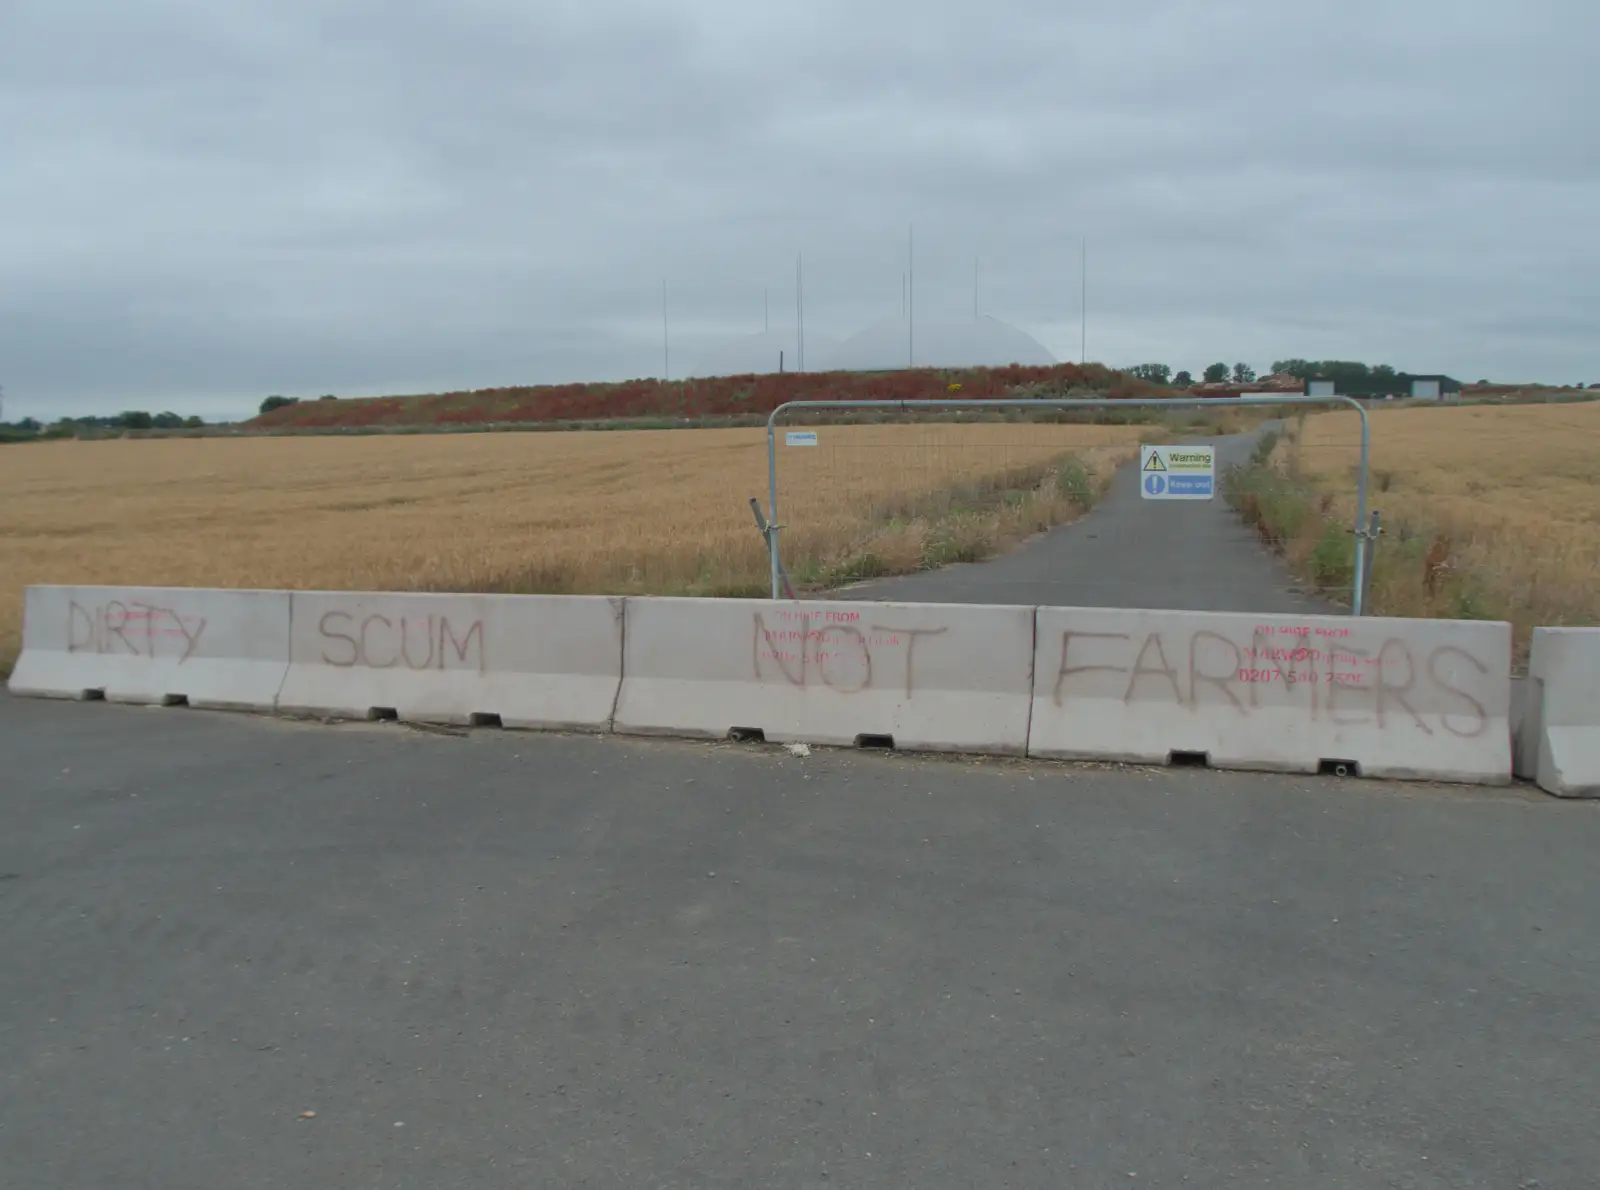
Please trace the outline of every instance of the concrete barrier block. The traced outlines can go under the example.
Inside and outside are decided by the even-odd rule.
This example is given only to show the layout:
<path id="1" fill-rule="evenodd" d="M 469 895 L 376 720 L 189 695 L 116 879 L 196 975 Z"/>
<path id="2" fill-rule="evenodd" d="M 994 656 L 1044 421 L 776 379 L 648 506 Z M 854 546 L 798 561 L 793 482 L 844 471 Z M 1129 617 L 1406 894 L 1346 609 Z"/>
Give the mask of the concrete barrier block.
<path id="1" fill-rule="evenodd" d="M 1029 607 L 649 598 L 628 600 L 624 676 L 615 724 L 617 732 L 725 738 L 734 730 L 760 731 L 768 741 L 842 745 L 892 741 L 895 748 L 1021 755 L 1025 751 L 1031 682 L 1033 609 Z"/>
<path id="2" fill-rule="evenodd" d="M 288 662 L 290 599 L 289 592 L 208 589 L 33 586 L 26 591 L 23 648 L 8 685 L 13 694 L 151 704 L 186 703 L 196 707 L 271 710 Z"/>
<path id="3" fill-rule="evenodd" d="M 289 667 L 277 705 L 284 712 L 359 719 L 391 717 L 409 721 L 460 724 L 498 721 L 509 728 L 604 729 L 609 725 L 622 672 L 622 599 L 602 597 L 297 592 L 293 594 Z"/>
<path id="4" fill-rule="evenodd" d="M 1029 755 L 1164 764 L 1183 754 L 1222 768 L 1312 772 L 1344 763 L 1365 776 L 1491 783 L 1511 780 L 1510 626 L 1506 623 L 1040 607 Z"/>
<path id="5" fill-rule="evenodd" d="M 1543 790 L 1561 797 L 1600 798 L 1600 628 L 1538 628 L 1533 633 L 1529 664 L 1528 690 L 1519 745 L 1523 766 Z"/>

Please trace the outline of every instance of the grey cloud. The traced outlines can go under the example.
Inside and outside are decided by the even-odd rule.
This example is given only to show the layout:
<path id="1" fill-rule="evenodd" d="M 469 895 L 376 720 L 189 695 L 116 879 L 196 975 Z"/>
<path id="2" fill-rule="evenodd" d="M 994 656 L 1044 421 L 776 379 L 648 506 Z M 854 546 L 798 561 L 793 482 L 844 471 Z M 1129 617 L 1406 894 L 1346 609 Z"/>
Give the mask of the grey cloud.
<path id="1" fill-rule="evenodd" d="M 922 3 L 768 5 L 696 0 L 676 4 L 254 0 L 13 0 L 0 19 L 0 377 L 12 408 L 39 415 L 150 404 L 240 416 L 267 392 L 376 392 L 639 375 L 660 370 L 660 279 L 668 278 L 674 360 L 692 360 L 726 336 L 759 332 L 766 288 L 775 325 L 792 326 L 795 253 L 805 252 L 807 333 L 842 337 L 899 311 L 907 224 L 917 224 L 917 310 L 930 318 L 971 315 L 973 257 L 981 258 L 983 310 L 1028 330 L 1063 358 L 1078 354 L 1078 240 L 1090 240 L 1089 355 L 1120 364 L 1155 358 L 1195 370 L 1210 360 L 1342 355 L 1477 375 L 1600 381 L 1592 330 L 1600 305 L 1590 213 L 1600 205 L 1600 86 L 1587 59 L 1600 28 L 1591 0 L 1284 4 L 1276 0 Z"/>

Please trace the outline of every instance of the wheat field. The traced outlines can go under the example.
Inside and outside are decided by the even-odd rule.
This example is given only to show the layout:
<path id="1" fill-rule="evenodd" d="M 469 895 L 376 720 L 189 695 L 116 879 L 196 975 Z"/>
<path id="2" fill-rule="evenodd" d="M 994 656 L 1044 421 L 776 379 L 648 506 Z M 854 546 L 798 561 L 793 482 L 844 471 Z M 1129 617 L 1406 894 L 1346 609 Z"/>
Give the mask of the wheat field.
<path id="1" fill-rule="evenodd" d="M 20 645 L 22 590 L 31 583 L 452 591 L 755 594 L 767 589 L 768 560 L 747 501 L 767 491 L 766 434 L 760 429 L 354 437 L 129 440 L 35 444 L 0 450 L 0 666 L 9 667 Z M 1051 482 L 1057 459 L 1076 457 L 1096 484 L 1136 451 L 1138 426 L 939 424 L 820 427 L 817 447 L 778 447 L 783 554 L 796 578 L 814 582 L 867 557 L 871 574 L 912 569 L 935 560 L 976 556 L 1083 511 L 1070 492 Z"/>
<path id="2" fill-rule="evenodd" d="M 1600 402 L 1509 406 L 1416 406 L 1372 411 L 1372 506 L 1382 511 L 1387 531 L 1381 539 L 1373 589 L 1373 610 L 1398 615 L 1491 615 L 1515 622 L 1522 640 L 1533 625 L 1600 624 L 1600 485 L 1595 474 L 1600 451 Z M 1332 494 L 1339 517 L 1349 520 L 1354 508 L 1352 477 L 1359 456 L 1347 428 L 1330 417 L 1307 417 L 1286 450 L 1292 463 Z M 1447 558 L 1449 580 L 1427 590 L 1424 552 Z"/>

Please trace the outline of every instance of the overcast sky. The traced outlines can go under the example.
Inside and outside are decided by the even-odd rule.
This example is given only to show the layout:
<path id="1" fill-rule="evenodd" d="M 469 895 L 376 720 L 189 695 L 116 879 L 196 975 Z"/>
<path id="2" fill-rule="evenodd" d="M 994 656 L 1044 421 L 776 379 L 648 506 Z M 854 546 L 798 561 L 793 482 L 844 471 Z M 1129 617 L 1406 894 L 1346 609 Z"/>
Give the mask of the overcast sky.
<path id="1" fill-rule="evenodd" d="M 0 372 L 8 418 L 160 407 L 212 417 L 247 416 L 267 393 L 357 395 L 661 374 L 661 279 L 668 279 L 673 372 L 718 337 L 763 329 L 763 290 L 770 287 L 774 327 L 793 324 L 795 254 L 805 253 L 805 330 L 839 337 L 900 311 L 907 225 L 915 223 L 917 315 L 971 317 L 974 257 L 982 260 L 982 310 L 1026 329 L 1063 359 L 1079 355 L 1079 237 L 1088 238 L 1088 356 L 1119 365 L 1154 359 L 1197 372 L 1209 362 L 1350 357 L 1461 377 L 1600 383 L 1600 3 L 1578 0 L 672 0 L 0 0 Z"/>

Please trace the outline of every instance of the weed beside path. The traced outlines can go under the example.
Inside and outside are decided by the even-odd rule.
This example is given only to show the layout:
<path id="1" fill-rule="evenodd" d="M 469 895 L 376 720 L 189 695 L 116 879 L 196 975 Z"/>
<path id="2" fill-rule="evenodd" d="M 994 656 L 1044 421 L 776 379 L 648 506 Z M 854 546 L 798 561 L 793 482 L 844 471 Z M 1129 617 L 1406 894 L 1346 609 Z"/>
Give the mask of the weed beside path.
<path id="1" fill-rule="evenodd" d="M 1600 486 L 1594 475 L 1595 442 L 1600 442 L 1600 403 L 1519 406 L 1413 407 L 1372 412 L 1372 464 L 1368 505 L 1381 511 L 1384 529 L 1374 560 L 1367 611 L 1378 615 L 1508 620 L 1514 625 L 1519 659 L 1535 625 L 1600 625 Z M 1356 448 L 1329 417 L 1298 418 L 1281 437 L 1266 438 L 1251 465 L 1229 476 L 1225 486 L 1231 502 L 1300 575 L 1337 598 L 1346 598 L 1353 568 Z"/>

